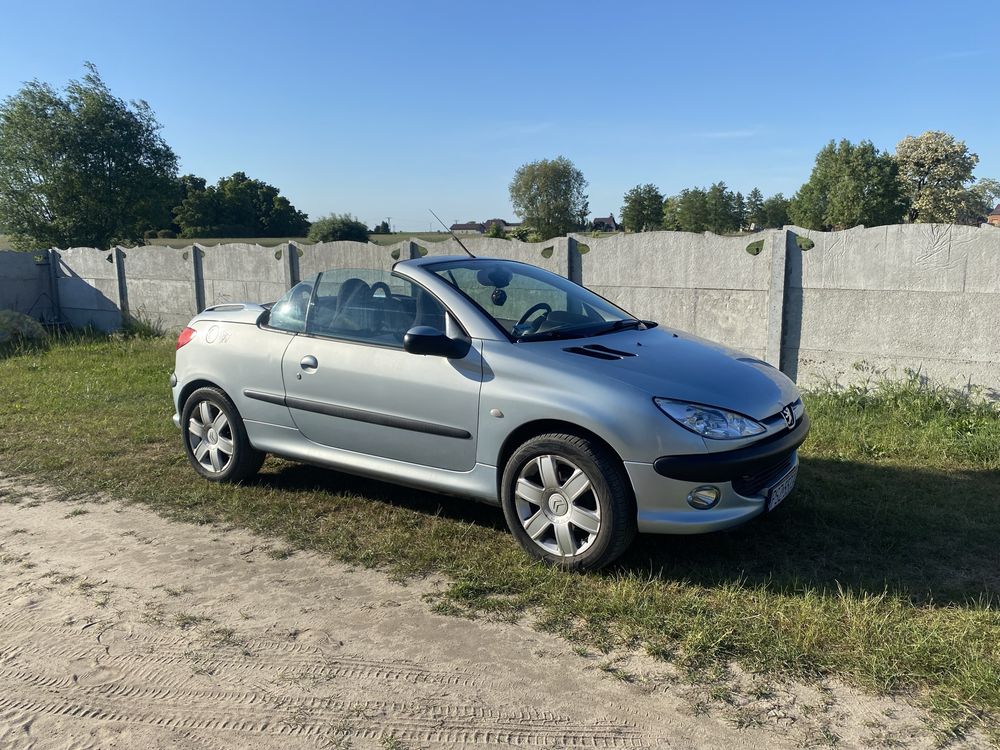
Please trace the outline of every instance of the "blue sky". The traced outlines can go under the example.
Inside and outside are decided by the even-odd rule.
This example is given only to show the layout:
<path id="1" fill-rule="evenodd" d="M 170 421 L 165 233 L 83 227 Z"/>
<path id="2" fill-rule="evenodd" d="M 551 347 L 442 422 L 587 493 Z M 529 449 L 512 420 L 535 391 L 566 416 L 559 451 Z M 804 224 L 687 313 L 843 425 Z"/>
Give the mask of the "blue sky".
<path id="1" fill-rule="evenodd" d="M 964 139 L 981 160 L 976 175 L 1000 178 L 1000 24 L 990 3 L 868 2 L 501 2 L 207 2 L 133 2 L 42 2 L 7 4 L 0 47 L 0 98 L 15 93 L 23 81 L 35 78 L 60 86 L 93 60 L 116 95 L 151 103 L 185 171 L 213 180 L 239 170 L 272 183 L 313 218 L 332 211 L 353 213 L 371 225 L 388 216 L 400 230 L 432 229 L 431 207 L 447 221 L 513 216 L 506 188 L 516 168 L 527 161 L 565 155 L 587 176 L 592 214 L 618 213 L 626 189 L 650 181 L 667 193 L 724 179 L 733 189 L 793 193 L 808 176 L 815 154 L 828 139 L 867 139 L 890 151 L 903 136 L 939 128 Z"/>

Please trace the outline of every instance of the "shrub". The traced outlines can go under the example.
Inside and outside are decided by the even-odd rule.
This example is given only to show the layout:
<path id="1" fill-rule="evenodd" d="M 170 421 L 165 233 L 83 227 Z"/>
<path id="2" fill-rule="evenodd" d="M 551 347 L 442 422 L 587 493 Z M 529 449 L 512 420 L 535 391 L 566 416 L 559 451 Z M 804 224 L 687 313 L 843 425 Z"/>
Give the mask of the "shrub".
<path id="1" fill-rule="evenodd" d="M 147 230 L 143 232 L 143 239 L 147 241 L 157 238 L 157 230 Z"/>
<path id="2" fill-rule="evenodd" d="M 47 340 L 44 328 L 35 320 L 27 316 L 12 310 L 0 310 L 0 352 L 27 346 L 31 347 L 44 345 Z"/>
<path id="3" fill-rule="evenodd" d="M 174 239 L 178 236 L 175 232 L 169 229 L 162 229 L 157 231 L 155 235 L 157 238 L 164 239 Z"/>
<path id="4" fill-rule="evenodd" d="M 506 233 L 508 238 L 518 240 L 524 242 L 541 242 L 544 238 L 535 229 L 523 223 L 521 226 L 510 230 Z"/>
<path id="5" fill-rule="evenodd" d="M 369 228 L 352 215 L 346 214 L 331 214 L 312 223 L 307 238 L 312 242 L 323 242 L 343 240 L 351 240 L 361 242 L 368 242 Z"/>

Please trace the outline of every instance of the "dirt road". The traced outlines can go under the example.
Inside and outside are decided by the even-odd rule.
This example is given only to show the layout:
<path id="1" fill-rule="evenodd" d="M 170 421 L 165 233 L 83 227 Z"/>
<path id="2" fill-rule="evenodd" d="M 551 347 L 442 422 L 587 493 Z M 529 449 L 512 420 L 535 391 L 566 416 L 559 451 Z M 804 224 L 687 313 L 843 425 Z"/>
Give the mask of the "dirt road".
<path id="1" fill-rule="evenodd" d="M 283 550 L 279 544 L 243 531 L 171 522 L 142 507 L 110 501 L 64 502 L 53 489 L 0 477 L 0 747 L 75 748 L 376 748 L 459 747 L 510 744 L 527 747 L 673 747 L 778 748 L 838 737 L 841 745 L 868 745 L 876 738 L 926 745 L 931 740 L 917 713 L 905 704 L 862 698 L 842 689 L 783 688 L 715 705 L 671 676 L 669 668 L 637 656 L 611 663 L 604 655 L 576 653 L 567 642 L 524 626 L 472 621 L 434 614 L 423 595 L 434 590 L 434 582 L 402 585 L 377 572 L 347 568 L 314 554 Z"/>

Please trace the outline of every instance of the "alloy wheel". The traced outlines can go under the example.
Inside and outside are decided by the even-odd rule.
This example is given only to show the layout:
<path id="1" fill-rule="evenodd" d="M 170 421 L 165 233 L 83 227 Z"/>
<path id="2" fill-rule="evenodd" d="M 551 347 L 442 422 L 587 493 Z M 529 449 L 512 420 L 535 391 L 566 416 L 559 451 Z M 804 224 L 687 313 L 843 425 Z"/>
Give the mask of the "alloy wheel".
<path id="1" fill-rule="evenodd" d="M 540 547 L 551 554 L 563 557 L 574 557 L 588 549 L 597 537 L 601 524 L 600 503 L 592 482 L 585 472 L 567 458 L 554 454 L 545 454 L 529 460 L 522 468 L 518 476 L 514 492 L 515 505 L 519 519 L 527 535 Z"/>
<path id="2" fill-rule="evenodd" d="M 235 451 L 235 443 L 231 424 L 224 411 L 217 405 L 204 399 L 192 410 L 188 425 L 188 439 L 190 448 L 195 459 L 206 472 L 217 474 L 225 471 L 232 462 Z"/>

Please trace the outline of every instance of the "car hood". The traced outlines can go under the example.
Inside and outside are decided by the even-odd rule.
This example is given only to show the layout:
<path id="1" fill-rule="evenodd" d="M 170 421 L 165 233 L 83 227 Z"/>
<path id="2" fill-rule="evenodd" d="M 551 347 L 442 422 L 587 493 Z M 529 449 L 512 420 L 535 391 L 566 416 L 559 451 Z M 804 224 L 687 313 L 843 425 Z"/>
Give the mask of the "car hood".
<path id="1" fill-rule="evenodd" d="M 644 331 L 626 331 L 587 338 L 545 342 L 548 355 L 558 360 L 561 367 L 579 372 L 585 369 L 594 375 L 612 379 L 641 390 L 653 397 L 662 397 L 721 407 L 758 419 L 770 417 L 800 397 L 795 384 L 777 369 L 760 360 L 722 345 L 682 332 L 658 326 Z"/>

